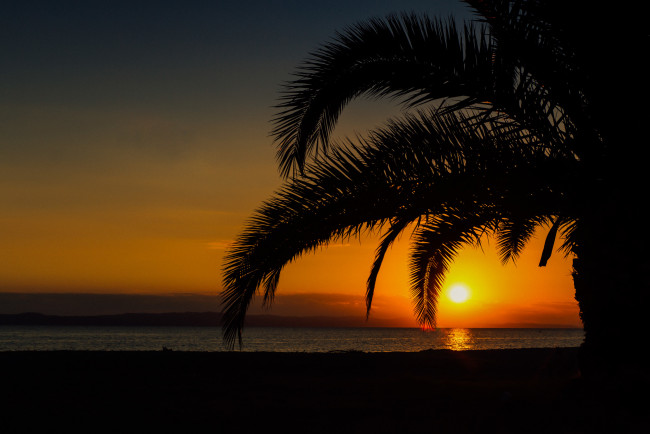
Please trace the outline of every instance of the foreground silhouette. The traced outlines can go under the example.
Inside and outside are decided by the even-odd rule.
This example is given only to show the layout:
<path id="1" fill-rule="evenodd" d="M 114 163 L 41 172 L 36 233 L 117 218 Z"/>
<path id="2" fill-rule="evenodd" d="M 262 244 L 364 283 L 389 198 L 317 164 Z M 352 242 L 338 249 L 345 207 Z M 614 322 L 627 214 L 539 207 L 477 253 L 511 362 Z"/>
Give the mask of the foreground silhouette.
<path id="1" fill-rule="evenodd" d="M 436 304 L 445 274 L 459 249 L 479 243 L 484 235 L 495 237 L 502 262 L 515 260 L 537 227 L 549 228 L 539 266 L 544 266 L 555 248 L 555 237 L 561 237 L 559 251 L 574 258 L 573 278 L 586 335 L 581 358 L 582 374 L 595 375 L 637 363 L 643 310 L 648 295 L 648 255 L 642 246 L 648 241 L 636 188 L 643 186 L 639 160 L 635 158 L 634 113 L 624 110 L 636 91 L 629 83 L 641 53 L 634 53 L 628 36 L 617 27 L 604 28 L 608 12 L 585 8 L 588 2 L 536 1 L 470 1 L 483 23 L 469 23 L 460 31 L 453 22 L 408 15 L 359 23 L 316 51 L 287 86 L 275 123 L 280 171 L 288 179 L 282 189 L 258 210 L 226 256 L 224 271 L 224 338 L 231 346 L 242 333 L 246 311 L 254 296 L 261 292 L 266 305 L 272 302 L 284 265 L 328 242 L 371 230 L 383 233 L 367 283 L 367 307 L 370 312 L 376 279 L 387 248 L 406 229 L 414 230 L 410 257 L 411 285 L 417 319 L 423 326 L 435 326 Z M 361 95 L 400 98 L 413 110 L 363 138 L 330 144 L 329 136 L 345 104 Z"/>
<path id="2" fill-rule="evenodd" d="M 0 352 L 0 369 L 5 373 L 0 401 L 0 429 L 4 433 L 50 432 L 61 426 L 66 433 L 139 432 L 202 432 L 218 428 L 216 432 L 349 433 L 418 433 L 435 431 L 441 433 L 532 433 L 577 434 L 643 432 L 640 415 L 646 404 L 635 396 L 648 386 L 630 382 L 624 394 L 613 395 L 602 388 L 591 388 L 576 379 L 575 349 L 545 349 L 481 351 L 428 351 L 417 353 L 271 353 L 148 351 L 125 352 L 117 351 L 100 352 L 84 351 Z"/>

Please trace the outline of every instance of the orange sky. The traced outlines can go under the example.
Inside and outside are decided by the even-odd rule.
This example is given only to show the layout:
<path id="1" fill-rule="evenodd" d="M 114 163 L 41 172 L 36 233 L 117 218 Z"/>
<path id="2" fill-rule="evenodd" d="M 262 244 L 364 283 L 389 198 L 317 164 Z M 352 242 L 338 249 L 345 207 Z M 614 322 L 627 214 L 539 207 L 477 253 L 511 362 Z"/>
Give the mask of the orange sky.
<path id="1" fill-rule="evenodd" d="M 219 294 L 223 249 L 235 238 L 254 209 L 281 184 L 268 134 L 279 87 L 305 55 L 337 30 L 362 18 L 407 9 L 440 14 L 466 14 L 456 2 L 390 2 L 380 5 L 370 1 L 352 5 L 343 1 L 340 8 L 304 4 L 289 11 L 277 10 L 273 20 L 248 8 L 231 6 L 229 11 L 196 8 L 181 19 L 165 1 L 156 15 L 120 2 L 99 16 L 93 10 L 63 11 L 44 2 L 41 15 L 17 5 L 11 23 L 3 23 L 0 38 L 2 53 L 0 90 L 0 292 L 24 293 Z M 537 267 L 542 242 L 537 240 L 516 265 L 501 266 L 491 244 L 484 251 L 463 251 L 448 277 L 448 283 L 463 282 L 471 289 L 472 298 L 460 306 L 441 298 L 438 326 L 476 327 L 529 324 L 580 326 L 570 273 L 571 261 L 554 254 L 546 268 Z M 366 239 L 345 245 L 337 244 L 288 266 L 282 279 L 273 313 L 285 315 L 364 315 L 363 295 L 377 240 Z M 408 235 L 388 253 L 378 281 L 372 318 L 401 318 L 404 325 L 414 326 L 409 298 L 407 263 Z M 363 132 L 400 112 L 394 104 L 360 101 L 346 109 L 334 137 Z M 123 39 L 115 38 L 114 25 L 121 26 Z"/>
<path id="2" fill-rule="evenodd" d="M 543 240 L 536 238 L 515 265 L 510 263 L 502 267 L 492 243 L 485 243 L 483 250 L 470 248 L 463 251 L 453 265 L 446 280 L 445 290 L 440 299 L 439 308 L 438 327 L 485 327 L 539 325 L 557 325 L 580 326 L 577 304 L 573 298 L 574 290 L 570 274 L 571 260 L 559 254 L 554 255 L 545 269 L 538 266 Z M 349 300 L 342 296 L 338 302 L 346 305 L 346 314 L 363 315 L 365 311 L 364 299 L 365 283 L 374 255 L 376 240 L 366 239 L 360 244 L 353 241 L 348 245 L 334 244 L 325 250 L 303 258 L 287 267 L 282 279 L 280 293 L 276 299 L 276 304 L 283 304 L 282 294 L 296 294 L 325 293 L 331 288 L 337 288 L 337 293 L 348 295 Z M 415 325 L 412 315 L 408 281 L 408 236 L 406 233 L 387 255 L 377 283 L 371 317 L 386 318 L 408 318 L 409 326 Z M 447 289 L 457 283 L 465 284 L 470 291 L 470 297 L 465 303 L 454 303 L 448 298 Z"/>

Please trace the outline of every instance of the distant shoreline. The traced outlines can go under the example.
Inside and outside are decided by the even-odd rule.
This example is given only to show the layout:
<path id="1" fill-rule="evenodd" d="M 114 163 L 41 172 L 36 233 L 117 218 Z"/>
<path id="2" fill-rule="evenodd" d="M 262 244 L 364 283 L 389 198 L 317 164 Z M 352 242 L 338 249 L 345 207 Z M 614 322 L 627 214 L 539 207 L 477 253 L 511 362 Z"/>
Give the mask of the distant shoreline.
<path id="1" fill-rule="evenodd" d="M 109 315 L 51 315 L 33 312 L 27 312 L 18 314 L 0 314 L 0 326 L 6 325 L 43 326 L 161 326 L 184 327 L 221 327 L 222 314 L 215 312 L 178 312 L 156 313 L 129 313 Z M 340 317 L 330 316 L 312 316 L 300 317 L 269 315 L 248 315 L 246 323 L 246 327 L 340 327 L 363 328 L 417 328 L 415 327 L 403 327 L 403 319 L 375 319 L 368 323 L 365 318 L 345 316 Z M 558 324 L 518 324 L 507 327 L 484 327 L 491 328 L 577 329 L 580 327 Z"/>

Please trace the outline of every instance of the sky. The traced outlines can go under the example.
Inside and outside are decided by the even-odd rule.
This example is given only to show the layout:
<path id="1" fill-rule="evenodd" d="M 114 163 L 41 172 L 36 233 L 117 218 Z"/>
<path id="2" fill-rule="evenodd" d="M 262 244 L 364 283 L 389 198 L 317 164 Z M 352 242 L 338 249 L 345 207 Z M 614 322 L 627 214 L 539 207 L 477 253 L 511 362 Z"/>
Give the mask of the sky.
<path id="1" fill-rule="evenodd" d="M 403 11 L 466 19 L 473 17 L 464 4 L 454 1 L 251 1 L 247 2 L 195 1 L 21 1 L 4 1 L 0 18 L 0 288 L 0 314 L 24 310 L 71 314 L 118 313 L 125 311 L 219 310 L 222 255 L 256 208 L 281 185 L 269 130 L 282 85 L 308 54 L 341 30 L 361 20 Z M 462 305 L 441 297 L 438 325 L 442 327 L 475 327 L 537 325 L 580 325 L 571 276 L 571 259 L 555 254 L 546 268 L 537 268 L 543 242 L 542 232 L 516 264 L 500 265 L 492 242 L 462 252 L 448 275 L 448 285 L 464 283 L 472 296 Z M 272 315 L 364 315 L 365 281 L 373 260 L 376 237 L 330 245 L 285 267 Z M 404 326 L 415 326 L 408 290 L 408 237 L 407 233 L 388 254 L 377 283 L 372 318 L 402 318 Z M 360 100 L 344 111 L 333 137 L 362 133 L 402 113 L 396 102 Z M 250 312 L 263 312 L 256 304 Z"/>

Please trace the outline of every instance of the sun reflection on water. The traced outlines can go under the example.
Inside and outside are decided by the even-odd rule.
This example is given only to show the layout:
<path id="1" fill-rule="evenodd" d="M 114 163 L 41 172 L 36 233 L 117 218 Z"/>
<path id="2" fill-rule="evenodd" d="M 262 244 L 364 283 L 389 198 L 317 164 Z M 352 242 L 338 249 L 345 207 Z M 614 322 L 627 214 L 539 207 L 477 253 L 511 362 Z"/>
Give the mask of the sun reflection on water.
<path id="1" fill-rule="evenodd" d="M 476 341 L 475 337 L 470 329 L 460 328 L 454 328 L 452 329 L 448 329 L 446 335 L 442 337 L 443 345 L 447 348 L 455 351 L 476 349 Z"/>

